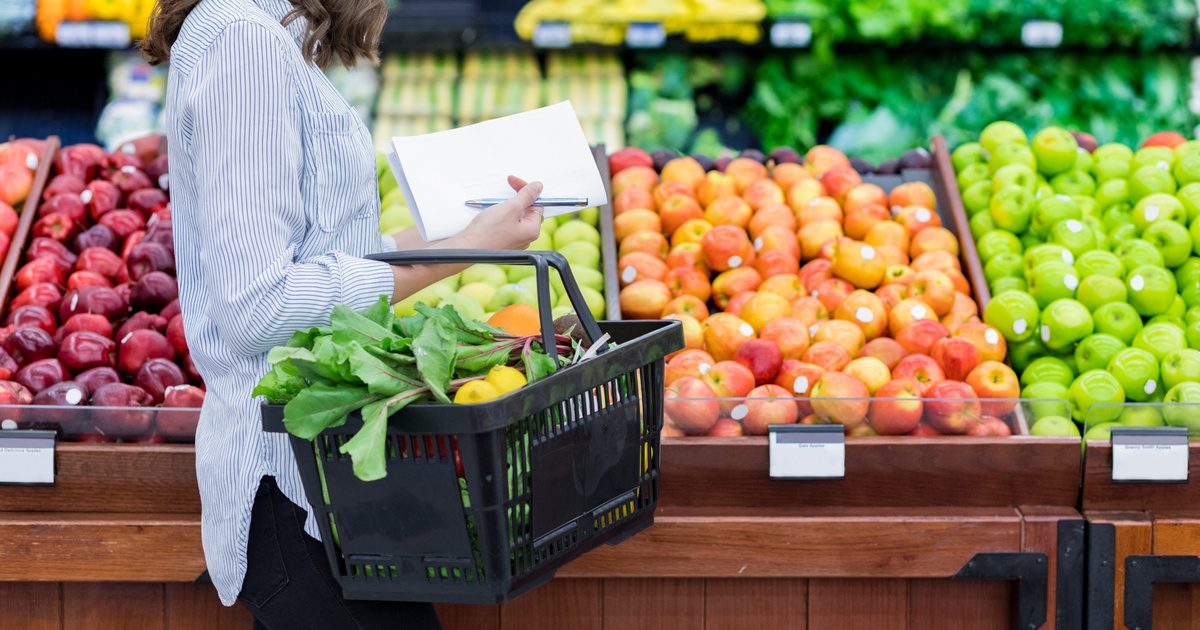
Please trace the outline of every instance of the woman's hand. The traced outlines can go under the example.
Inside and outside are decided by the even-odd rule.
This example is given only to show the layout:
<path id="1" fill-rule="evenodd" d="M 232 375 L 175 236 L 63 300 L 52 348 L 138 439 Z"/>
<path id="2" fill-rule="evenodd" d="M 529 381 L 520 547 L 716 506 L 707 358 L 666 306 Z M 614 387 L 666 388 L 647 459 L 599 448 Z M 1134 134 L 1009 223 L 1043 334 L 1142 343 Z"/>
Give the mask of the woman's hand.
<path id="1" fill-rule="evenodd" d="M 504 203 L 483 209 L 460 235 L 464 247 L 478 249 L 524 250 L 539 236 L 543 217 L 541 208 L 533 205 L 544 188 L 540 182 L 527 183 L 523 180 L 514 176 L 508 176 L 508 183 L 518 194 Z"/>

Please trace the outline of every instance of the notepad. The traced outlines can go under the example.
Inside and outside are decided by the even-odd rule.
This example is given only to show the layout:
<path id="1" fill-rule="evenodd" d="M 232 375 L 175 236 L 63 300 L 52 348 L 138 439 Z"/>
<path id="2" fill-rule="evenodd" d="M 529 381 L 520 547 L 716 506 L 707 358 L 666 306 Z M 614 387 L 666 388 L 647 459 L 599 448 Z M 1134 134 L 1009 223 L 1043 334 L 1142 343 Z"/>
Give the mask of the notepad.
<path id="1" fill-rule="evenodd" d="M 444 239 L 463 230 L 480 211 L 465 204 L 468 199 L 491 197 L 509 198 L 515 194 L 506 182 L 509 175 L 544 183 L 543 197 L 586 197 L 591 208 L 608 203 L 605 186 L 582 128 L 569 101 L 451 130 L 421 135 L 393 138 L 389 162 L 422 238 L 427 241 Z M 577 212 L 580 208 L 545 208 L 545 217 Z"/>

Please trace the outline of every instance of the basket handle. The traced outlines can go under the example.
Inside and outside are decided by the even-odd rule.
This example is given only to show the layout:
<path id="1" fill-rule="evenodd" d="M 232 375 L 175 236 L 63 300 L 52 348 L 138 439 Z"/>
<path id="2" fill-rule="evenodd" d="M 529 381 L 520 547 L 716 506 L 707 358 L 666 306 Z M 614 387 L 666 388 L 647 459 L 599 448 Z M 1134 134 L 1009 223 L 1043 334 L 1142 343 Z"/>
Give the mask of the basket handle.
<path id="1" fill-rule="evenodd" d="M 583 331 L 589 342 L 594 343 L 602 334 L 576 283 L 567 260 L 560 253 L 551 251 L 433 249 L 401 252 L 386 252 L 370 255 L 365 258 L 386 262 L 395 266 L 406 265 L 464 263 L 522 264 L 534 266 L 537 282 L 540 322 L 544 347 L 547 353 L 555 346 L 554 329 L 550 303 L 549 266 L 558 271 L 570 301 L 583 327 Z"/>

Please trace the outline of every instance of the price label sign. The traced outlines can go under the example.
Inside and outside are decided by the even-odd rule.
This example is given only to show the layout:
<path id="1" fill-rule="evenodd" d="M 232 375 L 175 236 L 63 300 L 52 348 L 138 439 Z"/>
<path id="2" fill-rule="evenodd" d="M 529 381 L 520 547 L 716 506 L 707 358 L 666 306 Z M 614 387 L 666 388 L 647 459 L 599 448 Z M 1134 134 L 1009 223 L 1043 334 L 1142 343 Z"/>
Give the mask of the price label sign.
<path id="1" fill-rule="evenodd" d="M 55 457 L 56 433 L 52 431 L 20 430 L 0 430 L 0 485 L 53 485 L 55 478 Z"/>
<path id="2" fill-rule="evenodd" d="M 812 27 L 807 21 L 780 21 L 772 24 L 769 33 L 769 38 L 772 46 L 779 48 L 805 48 L 811 45 L 812 37 Z"/>
<path id="3" fill-rule="evenodd" d="M 532 40 L 534 46 L 542 48 L 569 48 L 572 43 L 570 23 L 562 21 L 539 22 L 535 29 Z"/>
<path id="4" fill-rule="evenodd" d="M 1032 20 L 1023 24 L 1021 35 L 1022 44 L 1027 47 L 1034 48 L 1057 48 L 1062 44 L 1063 36 L 1063 28 L 1061 23 L 1052 21 Z"/>
<path id="5" fill-rule="evenodd" d="M 666 40 L 666 34 L 664 26 L 658 22 L 632 22 L 627 26 L 625 42 L 628 47 L 645 49 L 662 47 Z"/>
<path id="6" fill-rule="evenodd" d="M 1189 457 L 1188 433 L 1186 429 L 1174 427 L 1117 427 L 1112 430 L 1111 438 L 1112 454 L 1112 480 L 1118 482 L 1183 483 L 1188 481 Z"/>
<path id="7" fill-rule="evenodd" d="M 845 475 L 845 442 L 844 427 L 840 425 L 769 425 L 769 476 L 774 479 L 843 479 Z"/>
<path id="8" fill-rule="evenodd" d="M 59 46 L 73 48 L 107 48 L 118 49 L 128 47 L 131 42 L 129 25 L 123 22 L 60 22 L 56 29 L 56 41 Z"/>

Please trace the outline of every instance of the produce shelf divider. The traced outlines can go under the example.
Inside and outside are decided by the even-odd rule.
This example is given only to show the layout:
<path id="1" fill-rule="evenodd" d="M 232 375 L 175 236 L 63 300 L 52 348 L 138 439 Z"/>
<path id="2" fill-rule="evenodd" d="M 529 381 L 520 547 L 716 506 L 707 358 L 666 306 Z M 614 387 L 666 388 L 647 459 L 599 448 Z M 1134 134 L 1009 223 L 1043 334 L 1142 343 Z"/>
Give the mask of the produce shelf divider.
<path id="1" fill-rule="evenodd" d="M 12 295 L 14 277 L 24 253 L 45 185 L 47 184 L 55 156 L 60 145 L 58 136 L 51 136 L 46 139 L 43 151 L 40 157 L 32 188 L 21 210 L 17 227 L 10 242 L 8 252 L 0 269 L 0 317 L 7 316 L 7 304 Z"/>

